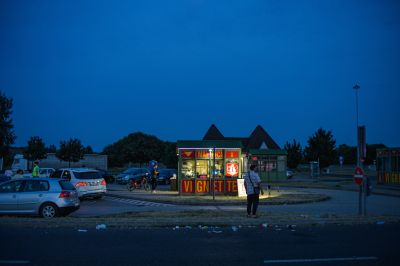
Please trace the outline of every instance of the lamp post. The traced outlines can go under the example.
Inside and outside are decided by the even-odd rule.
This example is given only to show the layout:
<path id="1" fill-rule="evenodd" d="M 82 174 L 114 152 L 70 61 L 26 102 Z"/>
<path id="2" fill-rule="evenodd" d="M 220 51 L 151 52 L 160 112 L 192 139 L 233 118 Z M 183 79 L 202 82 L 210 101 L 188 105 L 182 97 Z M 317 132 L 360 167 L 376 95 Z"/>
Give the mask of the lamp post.
<path id="1" fill-rule="evenodd" d="M 357 165 L 359 168 L 360 164 L 360 151 L 358 135 L 358 129 L 359 125 L 358 116 L 358 92 L 360 88 L 361 87 L 357 84 L 356 83 L 353 87 L 354 91 L 355 89 L 356 97 L 356 130 L 357 148 Z"/>
<path id="2" fill-rule="evenodd" d="M 359 129 L 358 112 L 358 92 L 360 88 L 361 87 L 357 84 L 356 83 L 353 87 L 354 91 L 355 89 L 356 99 L 356 132 L 357 150 L 357 159 L 356 157 L 357 167 L 361 166 L 360 165 L 360 157 L 359 132 L 358 134 Z M 359 215 L 363 214 L 362 213 L 362 196 L 363 192 L 362 185 L 360 185 L 359 188 Z"/>

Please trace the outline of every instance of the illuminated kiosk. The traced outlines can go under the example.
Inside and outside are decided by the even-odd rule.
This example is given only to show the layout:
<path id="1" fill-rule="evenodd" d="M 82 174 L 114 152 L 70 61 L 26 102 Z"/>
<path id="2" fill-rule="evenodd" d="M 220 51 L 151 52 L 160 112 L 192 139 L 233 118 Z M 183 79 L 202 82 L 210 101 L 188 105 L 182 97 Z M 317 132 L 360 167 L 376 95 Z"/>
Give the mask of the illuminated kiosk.
<path id="1" fill-rule="evenodd" d="M 242 176 L 242 167 L 244 159 L 241 152 L 243 144 L 239 141 L 178 141 L 177 144 L 179 160 L 178 165 L 178 189 L 181 195 L 202 194 L 223 194 L 227 195 L 231 194 L 236 195 L 238 191 L 237 186 L 237 179 Z M 214 184 L 214 190 L 211 184 Z"/>
<path id="2" fill-rule="evenodd" d="M 287 154 L 285 150 L 281 150 L 275 142 L 261 126 L 257 126 L 248 138 L 224 137 L 215 125 L 211 125 L 202 140 L 196 141 L 191 141 L 177 140 L 178 160 L 178 190 L 181 195 L 191 195 L 195 194 L 204 195 L 216 193 L 214 195 L 237 195 L 238 191 L 237 184 L 237 178 L 243 178 L 243 174 L 248 170 L 248 164 L 256 164 L 258 167 L 258 173 L 264 183 L 286 179 L 286 168 Z"/>
<path id="3" fill-rule="evenodd" d="M 377 175 L 377 184 L 400 184 L 400 148 L 386 148 L 384 149 L 377 149 L 377 169 L 376 167 Z"/>

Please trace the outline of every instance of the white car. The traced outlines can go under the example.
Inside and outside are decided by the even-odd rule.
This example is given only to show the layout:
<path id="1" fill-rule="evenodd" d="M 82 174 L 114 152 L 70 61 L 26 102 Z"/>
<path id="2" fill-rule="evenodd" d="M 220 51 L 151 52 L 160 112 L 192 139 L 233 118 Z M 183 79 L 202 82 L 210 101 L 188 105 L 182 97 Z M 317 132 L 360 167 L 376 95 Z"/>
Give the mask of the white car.
<path id="1" fill-rule="evenodd" d="M 78 193 L 78 197 L 81 198 L 91 197 L 94 198 L 100 198 L 107 192 L 106 185 L 106 181 L 101 177 L 100 172 L 94 169 L 84 168 L 62 168 L 64 169 L 59 169 L 54 172 L 49 178 L 60 178 L 65 179 L 71 182 L 75 187 Z"/>

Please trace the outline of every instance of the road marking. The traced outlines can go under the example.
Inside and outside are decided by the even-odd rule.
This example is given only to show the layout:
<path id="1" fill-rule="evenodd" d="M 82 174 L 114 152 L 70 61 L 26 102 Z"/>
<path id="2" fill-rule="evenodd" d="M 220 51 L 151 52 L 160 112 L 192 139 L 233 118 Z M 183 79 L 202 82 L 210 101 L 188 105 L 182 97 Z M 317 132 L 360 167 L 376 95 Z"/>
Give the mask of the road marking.
<path id="1" fill-rule="evenodd" d="M 170 206 L 174 206 L 170 204 L 169 204 L 153 202 L 137 200 L 133 199 L 119 198 L 115 197 L 105 196 L 104 198 L 107 200 L 118 202 L 120 202 L 137 206 L 144 206 L 159 207 Z"/>
<path id="2" fill-rule="evenodd" d="M 379 258 L 375 257 L 350 257 L 346 258 L 327 258 L 307 259 L 300 259 L 280 260 L 264 260 L 264 264 L 269 264 L 288 263 L 295 263 L 314 262 L 323 262 L 352 261 L 359 261 L 372 260 L 376 260 Z"/>
<path id="3" fill-rule="evenodd" d="M 0 264 L 29 264 L 30 262 L 31 261 L 17 260 L 0 260 Z"/>

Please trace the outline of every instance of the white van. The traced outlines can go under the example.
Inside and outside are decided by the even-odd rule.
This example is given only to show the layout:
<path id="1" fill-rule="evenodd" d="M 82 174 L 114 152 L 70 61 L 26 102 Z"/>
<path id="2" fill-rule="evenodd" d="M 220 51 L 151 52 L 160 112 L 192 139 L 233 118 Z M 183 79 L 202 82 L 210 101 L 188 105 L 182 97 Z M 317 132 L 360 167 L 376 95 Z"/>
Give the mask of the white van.
<path id="1" fill-rule="evenodd" d="M 64 168 L 57 170 L 51 174 L 50 178 L 60 178 L 68 180 L 74 185 L 78 193 L 78 197 L 81 198 L 91 197 L 94 198 L 100 198 L 107 192 L 106 186 L 106 182 L 100 175 L 99 171 L 94 169 L 86 168 Z"/>

